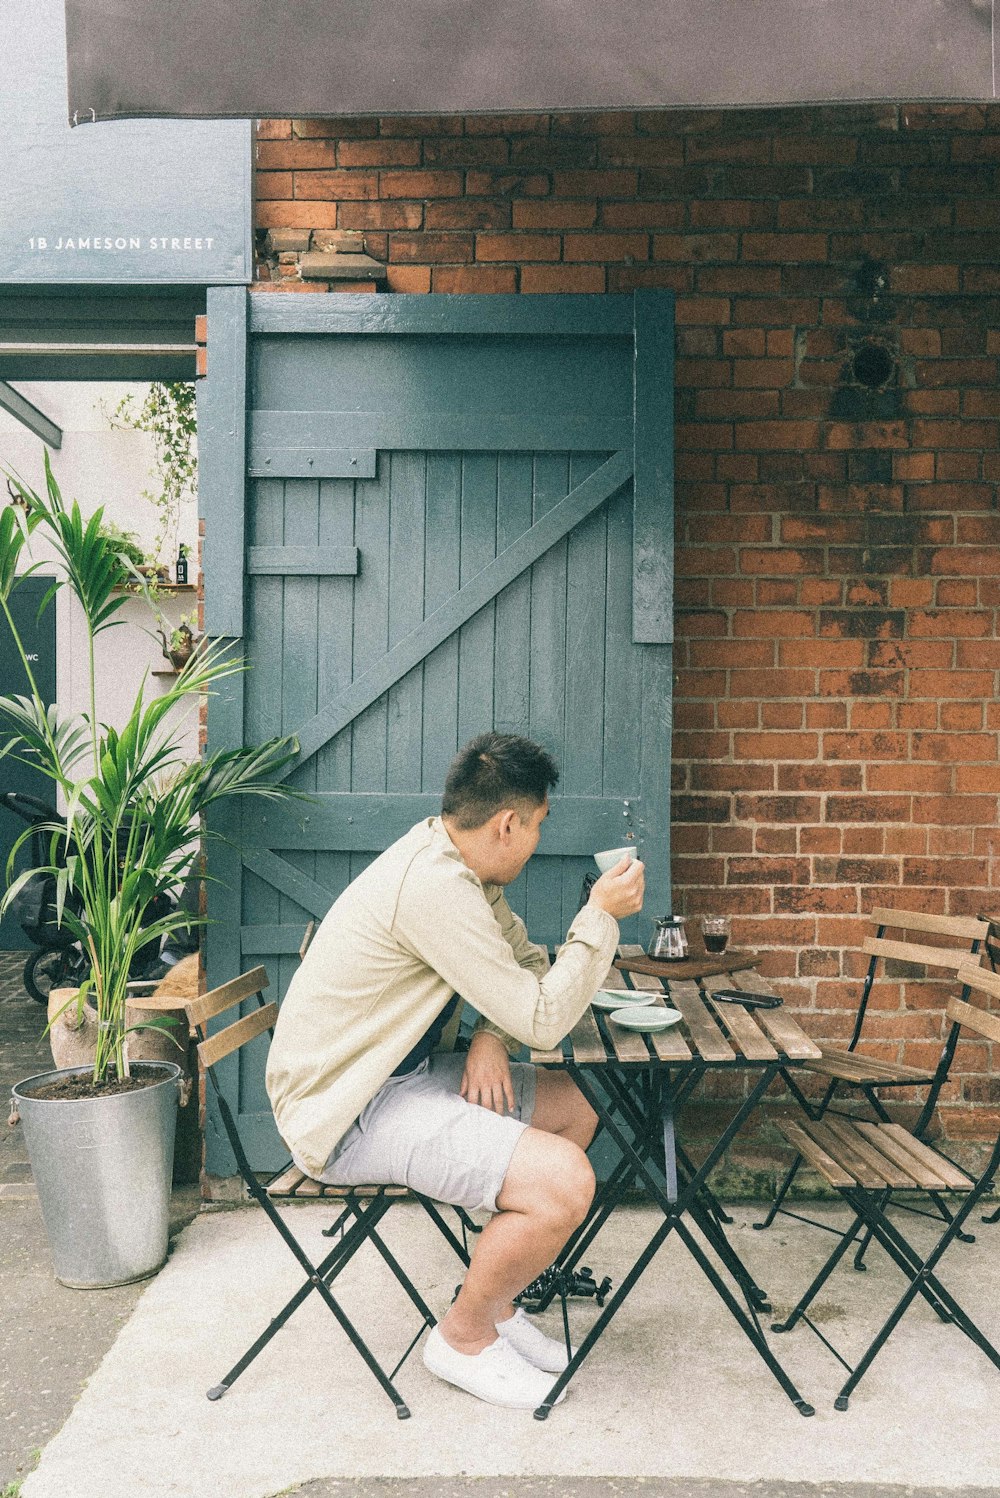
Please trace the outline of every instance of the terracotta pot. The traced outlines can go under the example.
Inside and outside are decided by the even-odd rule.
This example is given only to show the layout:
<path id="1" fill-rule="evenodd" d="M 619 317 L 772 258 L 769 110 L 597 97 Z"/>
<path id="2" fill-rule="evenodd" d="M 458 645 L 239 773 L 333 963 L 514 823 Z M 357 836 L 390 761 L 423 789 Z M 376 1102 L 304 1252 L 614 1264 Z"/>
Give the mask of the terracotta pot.
<path id="1" fill-rule="evenodd" d="M 70 988 L 52 989 L 49 996 L 48 1009 L 50 1046 L 56 1067 L 60 1069 L 93 1065 L 96 1050 L 97 1022 L 96 1011 L 85 1003 L 79 1016 L 75 997 L 77 990 Z M 189 1090 L 191 1084 L 187 1065 L 189 1030 L 184 1009 L 166 1009 L 160 1004 L 155 1009 L 143 1010 L 141 1002 L 127 1004 L 127 1023 L 131 1025 L 155 1018 L 166 1017 L 175 1021 L 168 1034 L 147 1030 L 135 1031 L 127 1037 L 126 1050 L 130 1061 L 142 1060 L 172 1062 L 180 1066 Z"/>

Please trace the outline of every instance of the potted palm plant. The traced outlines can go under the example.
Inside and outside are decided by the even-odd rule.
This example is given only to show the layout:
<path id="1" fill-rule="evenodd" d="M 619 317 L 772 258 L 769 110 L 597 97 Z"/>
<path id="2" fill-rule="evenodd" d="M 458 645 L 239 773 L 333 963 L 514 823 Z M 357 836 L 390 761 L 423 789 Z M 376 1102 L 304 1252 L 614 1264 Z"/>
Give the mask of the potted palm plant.
<path id="1" fill-rule="evenodd" d="M 122 567 L 137 572 L 102 528 L 101 510 L 85 522 L 76 503 L 65 505 L 46 456 L 46 494 L 41 496 L 10 475 L 20 502 L 0 511 L 0 605 L 25 672 L 25 695 L 0 697 L 0 758 L 9 755 L 48 776 L 64 813 L 45 826 L 49 863 L 11 878 L 14 857 L 31 828 L 12 850 L 0 913 L 29 878 L 41 874 L 54 882 L 56 919 L 67 927 L 89 960 L 88 976 L 67 1002 L 96 1010 L 94 1065 L 57 1070 L 24 1080 L 13 1089 L 13 1109 L 22 1122 L 58 1279 L 78 1287 L 125 1283 L 156 1271 L 166 1257 L 169 1191 L 180 1067 L 171 1062 L 129 1062 L 128 978 L 137 951 L 198 919 L 175 901 L 204 833 L 204 814 L 219 802 L 240 797 L 282 797 L 292 794 L 274 779 L 298 752 L 294 739 L 280 739 L 187 762 L 182 749 L 183 707 L 194 708 L 214 684 L 243 665 L 215 641 L 190 657 L 168 691 L 148 697 L 144 680 L 122 728 L 98 720 L 94 643 L 99 634 L 120 622 Z M 42 607 L 67 586 L 82 606 L 89 652 L 89 711 L 69 716 L 44 703 L 10 608 L 11 593 L 40 563 L 25 567 L 34 534 L 45 536 L 59 571 Z"/>

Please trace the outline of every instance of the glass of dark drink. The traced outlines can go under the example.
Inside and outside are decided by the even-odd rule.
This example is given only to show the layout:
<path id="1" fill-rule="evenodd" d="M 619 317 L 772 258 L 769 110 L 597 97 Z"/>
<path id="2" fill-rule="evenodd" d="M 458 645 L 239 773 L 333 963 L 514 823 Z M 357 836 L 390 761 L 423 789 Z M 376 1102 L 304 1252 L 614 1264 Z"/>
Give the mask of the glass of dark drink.
<path id="1" fill-rule="evenodd" d="M 730 931 L 730 922 L 727 916 L 706 915 L 702 917 L 701 924 L 704 943 L 706 951 L 713 954 L 720 954 L 725 951 L 728 942 Z"/>

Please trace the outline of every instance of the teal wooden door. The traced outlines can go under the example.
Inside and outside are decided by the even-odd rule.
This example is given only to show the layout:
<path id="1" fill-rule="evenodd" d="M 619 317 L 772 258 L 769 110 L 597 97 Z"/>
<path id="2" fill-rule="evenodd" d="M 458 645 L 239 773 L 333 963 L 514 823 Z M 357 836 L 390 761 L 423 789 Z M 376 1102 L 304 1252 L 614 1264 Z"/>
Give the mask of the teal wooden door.
<path id="1" fill-rule="evenodd" d="M 623 843 L 627 799 L 648 867 L 646 917 L 627 923 L 624 939 L 645 940 L 652 917 L 670 909 L 669 821 L 672 529 L 672 298 L 664 292 L 602 297 L 272 297 L 224 289 L 210 292 L 208 370 L 199 411 L 208 633 L 238 640 L 251 668 L 209 705 L 209 736 L 215 747 L 295 732 L 302 752 L 288 779 L 312 799 L 289 806 L 250 809 L 211 853 L 209 980 L 213 984 L 261 961 L 280 996 L 295 969 L 303 931 L 375 856 L 421 818 L 438 812 L 445 770 L 457 747 L 485 728 L 527 734 L 555 753 L 562 775 L 538 852 L 508 895 L 534 939 L 555 947 L 570 924 L 594 850 Z M 260 1051 L 234 1063 L 225 1081 L 254 1165 L 265 1170 L 284 1158 L 267 1107 Z M 232 1165 L 210 1117 L 209 1170 L 225 1173 Z"/>

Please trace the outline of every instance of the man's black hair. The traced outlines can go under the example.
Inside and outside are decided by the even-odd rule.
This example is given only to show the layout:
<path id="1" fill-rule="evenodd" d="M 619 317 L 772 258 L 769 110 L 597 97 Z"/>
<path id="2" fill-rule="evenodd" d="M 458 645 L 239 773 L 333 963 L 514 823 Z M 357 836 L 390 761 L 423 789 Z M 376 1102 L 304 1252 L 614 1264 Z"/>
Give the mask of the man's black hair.
<path id="1" fill-rule="evenodd" d="M 525 817 L 544 802 L 549 790 L 557 785 L 559 774 L 553 757 L 538 744 L 517 735 L 488 732 L 476 737 L 460 750 L 450 765 L 445 782 L 442 810 L 461 830 L 468 831 L 482 826 L 501 809 L 514 808 Z"/>

